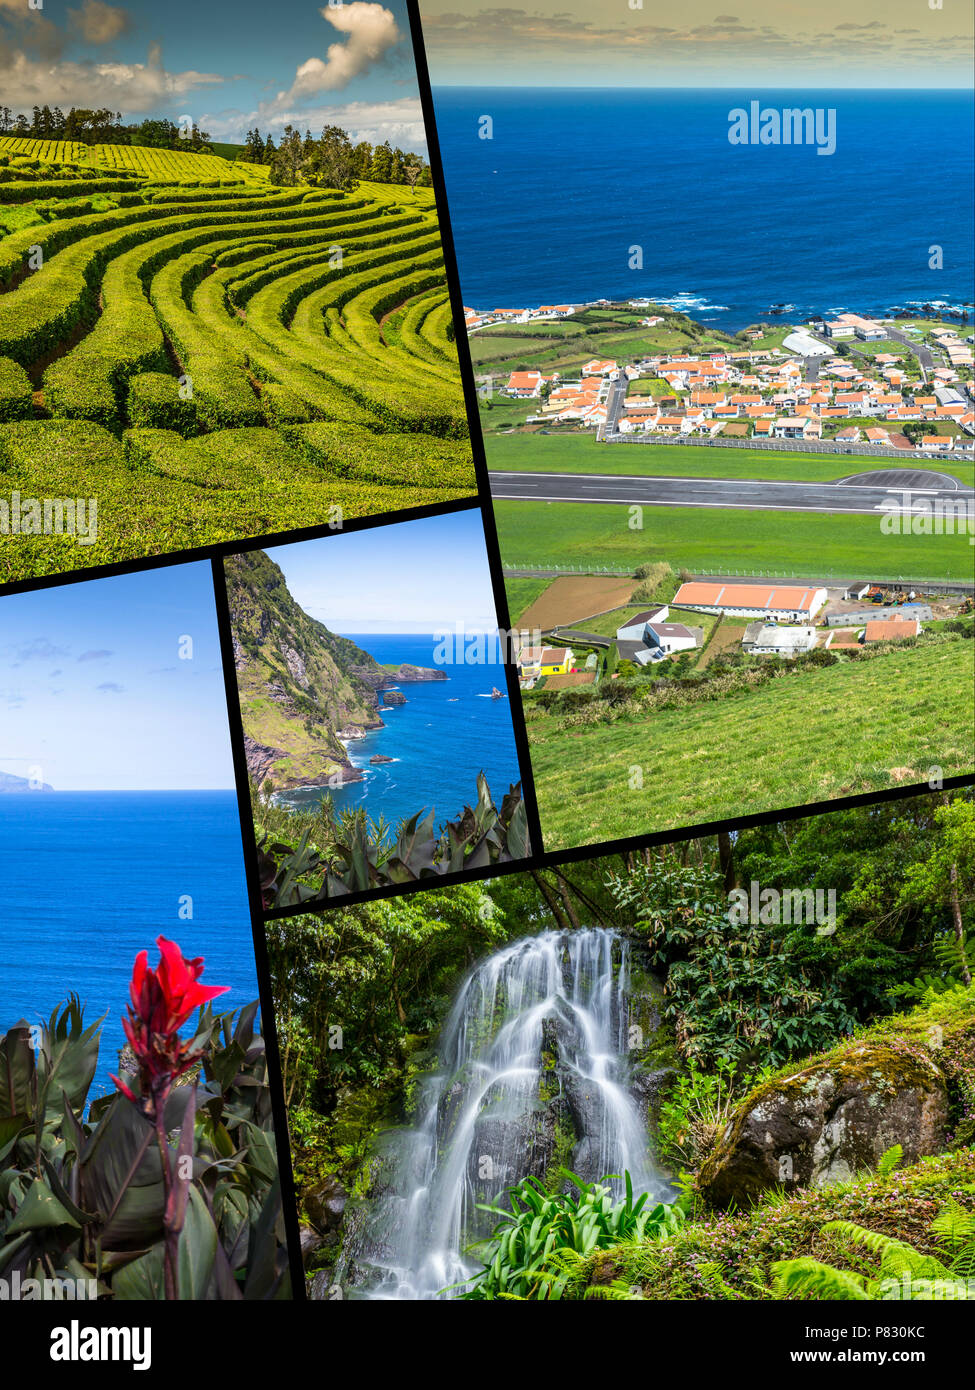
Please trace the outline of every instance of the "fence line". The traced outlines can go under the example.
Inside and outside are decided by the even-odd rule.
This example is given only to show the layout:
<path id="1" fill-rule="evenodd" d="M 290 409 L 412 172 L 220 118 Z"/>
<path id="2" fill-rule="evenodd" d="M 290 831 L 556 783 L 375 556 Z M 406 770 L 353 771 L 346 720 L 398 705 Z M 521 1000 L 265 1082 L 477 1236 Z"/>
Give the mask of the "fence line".
<path id="1" fill-rule="evenodd" d="M 533 563 L 517 563 L 505 561 L 501 563 L 504 572 L 512 576 L 534 577 L 583 575 L 597 577 L 603 576 L 635 578 L 632 568 L 588 565 L 579 566 L 561 565 L 556 566 Z M 974 584 L 965 579 L 926 578 L 915 575 L 881 575 L 874 571 L 868 574 L 850 569 L 839 571 L 820 571 L 816 577 L 827 580 L 843 579 L 847 581 L 868 580 L 880 584 L 910 584 L 927 586 L 934 591 L 973 588 Z M 739 578 L 795 579 L 805 582 L 812 582 L 807 572 L 751 568 L 719 570 L 711 568 L 702 568 L 698 571 L 716 579 Z"/>
<path id="2" fill-rule="evenodd" d="M 795 452 L 825 454 L 841 457 L 846 454 L 902 460 L 908 456 L 917 461 L 916 466 L 920 467 L 923 460 L 959 458 L 967 461 L 972 447 L 967 443 L 947 451 L 913 449 L 909 451 L 891 446 L 855 443 L 837 446 L 831 441 L 796 439 L 712 438 L 698 435 L 666 434 L 636 431 L 614 434 L 598 433 L 605 428 L 601 425 L 597 431 L 597 442 L 612 444 L 622 443 L 691 445 L 718 448 L 740 448 L 781 452 Z"/>

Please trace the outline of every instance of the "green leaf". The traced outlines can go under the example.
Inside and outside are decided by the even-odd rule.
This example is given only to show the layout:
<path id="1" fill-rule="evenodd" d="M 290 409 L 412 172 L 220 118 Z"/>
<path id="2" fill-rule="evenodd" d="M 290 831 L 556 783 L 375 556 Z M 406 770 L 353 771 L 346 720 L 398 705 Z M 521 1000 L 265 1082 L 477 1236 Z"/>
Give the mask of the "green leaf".
<path id="1" fill-rule="evenodd" d="M 179 1300 L 205 1300 L 213 1272 L 217 1246 L 217 1232 L 203 1196 L 195 1186 L 188 1189 L 189 1198 L 178 1247 L 177 1284 Z"/>
<path id="2" fill-rule="evenodd" d="M 6 1228 L 6 1237 L 27 1231 L 68 1226 L 80 1229 L 80 1223 L 61 1203 L 43 1179 L 35 1178 L 15 1215 Z"/>

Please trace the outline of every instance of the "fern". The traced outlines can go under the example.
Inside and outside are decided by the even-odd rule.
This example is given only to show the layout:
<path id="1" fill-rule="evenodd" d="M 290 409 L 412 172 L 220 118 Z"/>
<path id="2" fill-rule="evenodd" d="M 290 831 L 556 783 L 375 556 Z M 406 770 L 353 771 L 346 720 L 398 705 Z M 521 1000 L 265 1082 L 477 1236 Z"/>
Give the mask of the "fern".
<path id="1" fill-rule="evenodd" d="M 588 1300 L 634 1301 L 641 1300 L 643 1296 L 635 1287 L 624 1280 L 617 1279 L 608 1283 L 589 1286 L 584 1297 Z"/>
<path id="2" fill-rule="evenodd" d="M 902 1161 L 904 1152 L 902 1145 L 898 1143 L 887 1150 L 881 1157 L 877 1165 L 877 1174 L 881 1179 L 886 1181 Z"/>
<path id="3" fill-rule="evenodd" d="M 836 1237 L 848 1259 L 853 1259 L 860 1248 L 880 1258 L 876 1277 L 830 1266 L 806 1256 L 773 1264 L 774 1283 L 772 1293 L 775 1298 L 930 1301 L 975 1299 L 975 1216 L 952 1198 L 929 1226 L 944 1260 L 921 1253 L 903 1241 L 841 1219 L 827 1223 L 821 1233 Z M 882 1163 L 893 1155 L 893 1149 L 883 1156 Z"/>
<path id="4" fill-rule="evenodd" d="M 864 1276 L 841 1270 L 804 1256 L 788 1261 L 777 1262 L 771 1267 L 774 1278 L 773 1296 L 777 1298 L 792 1298 L 826 1300 L 847 1300 L 866 1301 L 872 1297 L 867 1290 Z"/>

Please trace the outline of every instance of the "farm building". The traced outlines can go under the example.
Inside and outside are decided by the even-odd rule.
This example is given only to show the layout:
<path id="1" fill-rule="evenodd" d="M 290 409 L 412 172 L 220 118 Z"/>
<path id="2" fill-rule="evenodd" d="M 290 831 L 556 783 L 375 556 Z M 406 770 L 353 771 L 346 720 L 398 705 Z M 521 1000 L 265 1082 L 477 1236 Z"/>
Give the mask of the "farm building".
<path id="1" fill-rule="evenodd" d="M 888 619 L 874 619 L 868 622 L 864 631 L 863 642 L 868 643 L 878 641 L 896 641 L 919 636 L 921 625 L 917 618 L 895 617 Z"/>
<path id="2" fill-rule="evenodd" d="M 722 582 L 691 581 L 681 585 L 673 601 L 675 606 L 722 615 L 772 618 L 785 621 L 810 621 L 827 601 L 827 589 L 798 586 L 787 586 L 772 584 L 730 584 Z"/>
<path id="3" fill-rule="evenodd" d="M 656 608 L 639 613 L 628 619 L 625 625 L 617 629 L 616 636 L 618 641 L 643 641 L 647 624 L 653 621 L 666 622 L 669 616 L 669 609 L 667 604 Z"/>
<path id="4" fill-rule="evenodd" d="M 676 652 L 697 648 L 703 640 L 703 631 L 698 628 L 690 628 L 682 624 L 668 622 L 669 607 L 665 605 L 637 615 L 629 620 L 626 625 L 617 630 L 618 651 L 622 652 L 622 645 L 629 647 L 633 643 L 648 649 L 648 659 L 659 659 L 659 653 L 668 656 Z"/>
<path id="5" fill-rule="evenodd" d="M 860 581 L 856 581 L 846 586 L 843 592 L 843 599 L 857 601 L 862 600 L 866 595 L 871 587 L 869 582 Z"/>
<path id="6" fill-rule="evenodd" d="M 876 609 L 868 609 L 829 614 L 825 617 L 826 626 L 833 628 L 845 628 L 861 626 L 867 622 L 875 619 L 877 615 Z"/>
<path id="7" fill-rule="evenodd" d="M 742 641 L 743 650 L 750 655 L 770 654 L 785 658 L 791 658 L 814 647 L 816 643 L 816 630 L 810 626 L 778 626 L 755 620 L 747 626 Z"/>

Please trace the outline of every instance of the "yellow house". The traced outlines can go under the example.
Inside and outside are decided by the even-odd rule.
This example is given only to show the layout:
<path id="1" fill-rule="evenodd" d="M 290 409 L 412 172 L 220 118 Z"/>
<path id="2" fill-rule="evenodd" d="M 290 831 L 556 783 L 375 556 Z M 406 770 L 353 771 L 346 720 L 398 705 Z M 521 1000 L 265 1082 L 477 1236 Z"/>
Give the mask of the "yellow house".
<path id="1" fill-rule="evenodd" d="M 541 655 L 541 675 L 547 675 L 566 674 L 571 671 L 574 654 L 572 648 L 543 648 Z"/>

